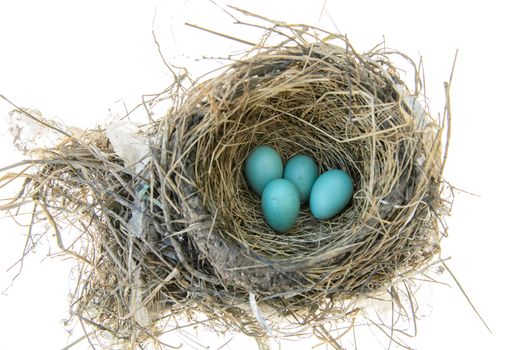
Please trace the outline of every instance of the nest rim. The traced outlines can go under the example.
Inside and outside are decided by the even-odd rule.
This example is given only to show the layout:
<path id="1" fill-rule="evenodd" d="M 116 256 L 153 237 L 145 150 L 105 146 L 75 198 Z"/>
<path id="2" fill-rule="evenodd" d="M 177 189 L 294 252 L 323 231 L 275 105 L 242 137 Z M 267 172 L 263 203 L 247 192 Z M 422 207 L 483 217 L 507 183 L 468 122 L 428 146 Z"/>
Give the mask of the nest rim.
<path id="1" fill-rule="evenodd" d="M 187 219 L 207 215 L 204 231 L 193 236 L 200 256 L 212 264 L 211 273 L 244 290 L 272 295 L 294 290 L 306 291 L 306 285 L 332 280 L 342 283 L 344 278 L 335 274 L 357 269 L 350 257 L 342 259 L 342 255 L 360 245 L 371 249 L 379 238 L 351 240 L 350 235 L 369 237 L 370 230 L 359 229 L 350 223 L 359 222 L 363 227 L 378 224 L 390 216 L 397 216 L 390 228 L 381 228 L 383 240 L 395 226 L 407 226 L 418 212 L 427 233 L 413 239 L 422 241 L 421 245 L 402 247 L 417 255 L 406 261 L 400 256 L 383 266 L 384 255 L 372 257 L 373 265 L 363 261 L 361 267 L 368 269 L 374 265 L 391 271 L 370 271 L 362 276 L 363 285 L 351 284 L 334 289 L 348 298 L 360 294 L 374 292 L 425 263 L 439 252 L 439 231 L 434 214 L 442 204 L 438 199 L 441 184 L 442 148 L 438 138 L 443 128 L 428 115 L 425 127 L 419 127 L 412 110 L 405 104 L 401 86 L 410 94 L 409 90 L 399 78 L 387 57 L 396 52 L 379 50 L 361 54 L 356 53 L 344 37 L 340 37 L 341 46 L 302 38 L 308 31 L 304 28 L 296 39 L 279 47 L 255 48 L 230 65 L 219 75 L 202 83 L 189 92 L 184 103 L 165 125 L 174 125 L 167 133 L 173 137 L 177 164 L 171 164 L 172 176 L 185 179 L 190 184 L 181 197 L 188 198 Z M 279 235 L 266 225 L 259 208 L 259 198 L 248 189 L 241 170 L 244 160 L 253 148 L 265 144 L 274 147 L 284 160 L 300 153 L 311 155 L 323 170 L 341 168 L 349 173 L 357 185 L 351 205 L 331 220 L 315 221 L 303 207 L 297 225 L 286 234 Z M 324 270 L 325 274 L 318 271 L 319 281 L 308 279 L 297 271 Z M 399 242 L 393 242 L 392 248 L 376 246 L 388 255 L 398 248 Z M 213 252 L 226 241 L 232 241 L 222 253 Z M 316 96 L 303 96 L 303 92 L 318 90 L 324 90 Z M 408 207 L 407 213 L 392 213 L 397 206 Z M 176 180 L 172 188 L 187 187 L 183 182 Z M 407 229 L 409 235 L 400 237 L 402 242 L 413 236 L 412 229 Z M 319 114 L 331 115 L 328 119 L 321 118 L 314 122 Z M 348 107 L 356 112 L 351 119 L 350 111 L 340 111 Z M 380 282 L 366 281 L 376 275 Z M 404 147 L 393 147 L 398 142 L 406 143 Z M 373 138 L 378 144 L 368 149 Z M 361 255 L 352 254 L 355 260 L 361 260 Z M 427 198 L 419 210 L 421 198 Z M 353 128 L 357 128 L 356 133 L 347 134 Z M 309 121 L 306 110 L 312 110 Z M 373 187 L 381 187 L 374 195 Z M 322 237 L 329 241 L 321 245 Z M 348 130 L 344 135 L 339 128 Z"/>

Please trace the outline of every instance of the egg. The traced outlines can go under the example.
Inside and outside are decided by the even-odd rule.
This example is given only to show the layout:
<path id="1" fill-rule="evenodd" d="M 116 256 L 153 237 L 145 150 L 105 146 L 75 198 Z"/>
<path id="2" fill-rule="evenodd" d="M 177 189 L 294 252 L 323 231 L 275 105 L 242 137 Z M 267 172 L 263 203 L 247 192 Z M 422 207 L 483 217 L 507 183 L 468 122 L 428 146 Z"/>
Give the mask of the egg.
<path id="1" fill-rule="evenodd" d="M 310 196 L 310 208 L 312 215 L 318 219 L 322 220 L 330 218 L 341 212 L 351 200 L 354 188 L 352 178 L 344 171 L 336 169 L 332 169 L 321 174 L 314 183 Z"/>
<path id="2" fill-rule="evenodd" d="M 299 193 L 295 185 L 286 179 L 275 179 L 268 183 L 263 190 L 261 201 L 263 214 L 266 221 L 269 226 L 276 231 L 281 232 L 286 232 L 295 226 L 300 212 L 300 204 Z"/>
<path id="3" fill-rule="evenodd" d="M 319 171 L 317 165 L 313 159 L 306 155 L 296 155 L 287 161 L 284 171 L 284 178 L 293 183 L 298 188 L 301 203 L 305 203 L 309 200 L 312 187 L 316 180 L 319 174 Z"/>
<path id="4" fill-rule="evenodd" d="M 245 172 L 246 178 L 251 189 L 260 195 L 267 184 L 272 180 L 282 177 L 283 171 L 283 165 L 281 157 L 275 149 L 269 146 L 264 145 L 255 148 L 248 156 L 245 162 Z"/>

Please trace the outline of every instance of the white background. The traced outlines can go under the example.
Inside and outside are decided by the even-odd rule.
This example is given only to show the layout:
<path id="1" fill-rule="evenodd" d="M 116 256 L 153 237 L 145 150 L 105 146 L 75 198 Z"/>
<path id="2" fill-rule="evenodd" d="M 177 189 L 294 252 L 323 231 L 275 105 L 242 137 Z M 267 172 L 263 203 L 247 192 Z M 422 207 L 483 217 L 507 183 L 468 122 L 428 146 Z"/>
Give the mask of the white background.
<path id="1" fill-rule="evenodd" d="M 326 12 L 321 13 L 324 1 L 268 1 L 229 1 L 266 16 L 290 22 L 303 22 L 346 33 L 358 51 L 366 50 L 385 39 L 385 44 L 424 61 L 428 96 L 434 113 L 443 112 L 443 81 L 448 79 L 455 50 L 460 50 L 452 87 L 453 134 L 445 176 L 453 185 L 481 196 L 476 197 L 461 193 L 457 195 L 452 216 L 449 220 L 450 236 L 443 243 L 443 257 L 452 257 L 448 263 L 493 331 L 490 336 L 451 279 L 444 277 L 453 287 L 437 286 L 429 302 L 433 305 L 433 313 L 418 324 L 418 337 L 413 344 L 420 349 L 520 349 L 526 347 L 524 322 L 528 309 L 525 293 L 527 240 L 526 201 L 526 132 L 528 125 L 526 107 L 528 73 L 525 62 L 527 55 L 525 13 L 520 1 L 436 1 L 326 1 Z M 39 1 L 3 0 L 0 4 L 0 93 L 22 106 L 38 108 L 47 116 L 57 116 L 70 126 L 89 127 L 105 121 L 110 106 L 123 99 L 129 107 L 139 103 L 141 95 L 160 91 L 171 82 L 171 77 L 159 57 L 151 32 L 156 8 L 155 28 L 167 57 L 177 63 L 191 62 L 175 54 L 183 51 L 189 55 L 227 53 L 233 43 L 180 27 L 181 19 L 187 17 L 196 23 L 219 30 L 223 29 L 222 15 L 212 4 L 205 1 L 183 13 L 181 2 L 111 1 Z M 74 339 L 64 331 L 61 320 L 67 317 L 67 296 L 70 285 L 70 262 L 45 257 L 56 248 L 52 241 L 49 248 L 45 243 L 26 261 L 23 273 L 0 300 L 0 349 L 59 349 Z M 7 287 L 17 270 L 5 271 L 20 257 L 26 231 L 0 216 L 0 289 Z M 0 166 L 22 158 L 13 149 L 3 118 L 12 107 L 0 100 Z M 230 32 L 236 36 L 252 39 L 253 32 Z M 231 342 L 231 349 L 243 343 Z M 202 338 L 205 345 L 212 338 Z"/>

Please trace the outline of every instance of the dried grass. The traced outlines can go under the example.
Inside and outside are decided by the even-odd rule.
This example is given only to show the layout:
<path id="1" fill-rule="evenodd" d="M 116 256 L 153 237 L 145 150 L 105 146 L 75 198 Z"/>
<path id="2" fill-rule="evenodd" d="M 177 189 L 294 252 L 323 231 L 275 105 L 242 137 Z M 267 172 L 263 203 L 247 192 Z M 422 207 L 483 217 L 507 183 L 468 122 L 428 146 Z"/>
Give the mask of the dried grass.
<path id="1" fill-rule="evenodd" d="M 24 178 L 23 189 L 14 201 L 1 205 L 7 211 L 34 202 L 33 224 L 40 219 L 49 222 L 60 247 L 79 261 L 79 282 L 71 303 L 72 313 L 84 323 L 133 345 L 156 339 L 168 318 L 185 316 L 217 331 L 235 330 L 260 339 L 266 337 L 279 319 L 297 327 L 297 334 L 311 330 L 338 349 L 339 345 L 322 325 L 328 320 L 352 319 L 357 313 L 355 301 L 392 288 L 398 280 L 409 278 L 426 267 L 439 252 L 443 229 L 440 224 L 448 205 L 442 198 L 443 146 L 444 125 L 426 113 L 420 121 L 405 100 L 404 91 L 412 91 L 399 78 L 392 57 L 405 58 L 414 70 L 418 98 L 422 82 L 412 61 L 400 53 L 380 47 L 362 54 L 355 51 L 346 37 L 304 25 L 289 25 L 271 21 L 264 29 L 262 40 L 243 54 L 233 57 L 214 77 L 194 83 L 189 89 L 182 87 L 187 77 L 179 76 L 172 87 L 151 102 L 169 99 L 174 103 L 165 117 L 149 124 L 151 158 L 146 168 L 138 175 L 116 155 L 102 129 L 68 137 L 53 149 L 42 150 L 38 160 L 24 162 L 22 171 L 14 175 L 3 168 L 2 187 L 15 178 Z M 259 198 L 247 188 L 241 167 L 248 153 L 260 143 L 274 146 L 285 160 L 299 152 L 313 156 L 322 170 L 339 167 L 352 175 L 357 188 L 351 205 L 335 218 L 318 222 L 303 207 L 298 224 L 286 234 L 278 234 L 264 224 Z M 129 232 L 129 221 L 134 210 L 144 213 L 142 235 L 136 236 Z M 79 229 L 78 235 L 64 243 L 61 230 L 68 225 Z M 269 313 L 267 320 L 258 320 L 254 314 L 256 305 Z M 97 333 L 90 333 L 90 339 L 97 339 Z"/>

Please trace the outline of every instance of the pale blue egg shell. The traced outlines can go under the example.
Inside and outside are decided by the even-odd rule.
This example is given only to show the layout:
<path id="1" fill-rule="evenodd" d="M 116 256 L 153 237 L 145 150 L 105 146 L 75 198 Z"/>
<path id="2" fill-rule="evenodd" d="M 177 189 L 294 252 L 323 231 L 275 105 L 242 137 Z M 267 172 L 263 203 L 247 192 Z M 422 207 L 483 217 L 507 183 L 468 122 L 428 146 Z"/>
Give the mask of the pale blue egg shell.
<path id="1" fill-rule="evenodd" d="M 306 155 L 297 155 L 288 160 L 284 170 L 284 178 L 292 182 L 297 188 L 299 192 L 301 203 L 305 203 L 309 200 L 312 187 L 319 175 L 319 171 L 317 165 L 313 159 Z"/>
<path id="2" fill-rule="evenodd" d="M 269 146 L 259 146 L 252 151 L 247 158 L 245 164 L 245 172 L 246 178 L 251 189 L 260 195 L 267 184 L 274 179 L 281 178 L 283 173 L 283 165 L 281 157 L 276 150 Z"/>
<path id="3" fill-rule="evenodd" d="M 300 201 L 298 191 L 294 184 L 287 180 L 283 179 L 275 179 L 268 183 L 264 189 L 262 195 L 262 208 L 265 219 L 269 226 L 276 231 L 285 232 L 294 227 L 298 218 L 300 210 Z"/>
<path id="4" fill-rule="evenodd" d="M 332 169 L 320 175 L 313 185 L 310 197 L 310 208 L 312 215 L 318 219 L 322 220 L 330 218 L 341 212 L 351 200 L 354 188 L 352 178 L 344 171 L 336 169 Z"/>

